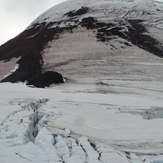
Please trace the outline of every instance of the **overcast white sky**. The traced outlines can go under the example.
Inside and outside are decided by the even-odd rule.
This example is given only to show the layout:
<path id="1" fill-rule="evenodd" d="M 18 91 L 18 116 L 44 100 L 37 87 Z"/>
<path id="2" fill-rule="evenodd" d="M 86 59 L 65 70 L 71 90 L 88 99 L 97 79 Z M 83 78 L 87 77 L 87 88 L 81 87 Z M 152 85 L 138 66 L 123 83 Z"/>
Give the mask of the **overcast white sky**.
<path id="1" fill-rule="evenodd" d="M 4 43 L 17 35 L 21 32 L 38 16 L 48 9 L 56 4 L 57 4 L 62 2 L 66 0 L 0 0 L 0 45 Z"/>
<path id="2" fill-rule="evenodd" d="M 53 6 L 67 0 L 0 0 L 0 45 L 4 43 L 17 35 L 25 29 L 35 18 L 48 9 Z M 162 1 L 163 3 L 163 0 L 159 0 L 157 1 Z"/>

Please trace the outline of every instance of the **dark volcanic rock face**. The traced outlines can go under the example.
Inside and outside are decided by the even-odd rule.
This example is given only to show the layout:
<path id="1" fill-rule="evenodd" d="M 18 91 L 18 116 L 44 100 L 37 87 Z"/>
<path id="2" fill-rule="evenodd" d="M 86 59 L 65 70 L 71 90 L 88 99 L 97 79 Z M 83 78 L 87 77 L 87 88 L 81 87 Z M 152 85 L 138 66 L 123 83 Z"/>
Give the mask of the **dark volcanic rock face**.
<path id="1" fill-rule="evenodd" d="M 29 79 L 27 83 L 27 85 L 32 85 L 36 87 L 41 88 L 48 87 L 53 84 L 64 83 L 62 75 L 56 72 L 48 71 L 50 72 L 46 72 L 42 74 L 41 74 Z"/>
<path id="2" fill-rule="evenodd" d="M 69 12 L 64 15 L 67 15 L 68 17 L 72 17 L 82 15 L 87 13 L 89 9 L 88 7 L 84 7 L 80 8 L 80 9 L 76 11 L 74 10 Z"/>
<path id="3" fill-rule="evenodd" d="M 4 60 L 6 62 L 13 58 L 22 57 L 18 60 L 19 68 L 15 72 L 4 79 L 0 82 L 10 82 L 25 81 L 37 75 L 42 75 L 42 66 L 44 63 L 42 56 L 42 51 L 46 46 L 48 42 L 55 39 L 59 39 L 60 36 L 64 31 L 73 33 L 73 29 L 78 28 L 78 24 L 79 25 L 88 29 L 86 30 L 93 29 L 97 30 L 96 35 L 97 41 L 108 42 L 116 36 L 126 40 L 139 47 L 151 53 L 160 57 L 163 57 L 163 48 L 161 44 L 155 39 L 148 35 L 143 33 L 148 32 L 145 27 L 141 24 L 141 21 L 137 20 L 127 20 L 128 25 L 121 23 L 112 23 L 98 22 L 96 18 L 92 17 L 83 18 L 81 22 L 78 21 L 77 25 L 67 27 L 57 28 L 49 28 L 57 22 L 47 24 L 41 23 L 43 24 L 35 24 L 32 28 L 28 29 L 23 32 L 18 36 L 0 47 L 0 60 Z M 81 8 L 85 11 L 87 8 Z"/>
<path id="4" fill-rule="evenodd" d="M 42 59 L 41 60 L 41 56 L 39 56 L 35 55 L 33 51 L 31 49 L 30 51 L 26 51 L 25 53 L 17 63 L 19 64 L 19 68 L 12 74 L 7 77 L 0 82 L 7 82 L 9 81 L 14 83 L 15 82 L 20 81 L 24 81 L 31 77 L 36 75 L 37 74 L 41 74 L 41 65 L 40 63 Z"/>
<path id="5" fill-rule="evenodd" d="M 97 20 L 92 21 L 93 19 L 92 17 L 91 21 L 84 21 L 83 26 L 85 26 L 89 29 L 90 28 L 98 28 L 97 33 L 96 38 L 97 36 L 98 41 L 107 42 L 112 39 L 112 36 L 117 36 L 128 41 L 137 46 L 159 57 L 163 57 L 163 46 L 158 41 L 147 34 L 145 34 L 145 32 L 148 33 L 148 30 L 140 23 L 143 21 L 137 20 L 128 20 L 126 23 L 130 24 L 127 27 L 126 24 L 121 23 L 121 22 L 117 24 L 109 23 L 110 24 L 103 23 L 99 23 L 95 21 Z M 90 19 L 89 17 L 88 20 Z"/>
<path id="6" fill-rule="evenodd" d="M 47 42 L 53 39 L 54 35 L 58 32 L 54 29 L 49 30 L 49 29 L 44 28 L 44 24 L 39 24 L 41 25 L 36 25 L 32 28 L 26 30 L 16 37 L 0 47 L 0 60 L 4 60 L 5 62 L 11 60 L 12 58 L 16 58 L 20 57 L 20 60 L 18 61 L 19 67 L 15 72 L 6 78 L 1 81 L 3 82 L 11 82 L 24 81 L 31 77 L 35 76 L 36 74 L 40 74 L 41 72 L 42 63 L 43 63 L 41 52 L 45 46 Z"/>
<path id="7" fill-rule="evenodd" d="M 5 78 L 0 82 L 12 82 L 23 81 L 23 82 L 33 77 L 42 73 L 42 69 L 43 61 L 41 52 L 45 47 L 48 42 L 54 39 L 57 39 L 59 34 L 63 29 L 58 29 L 54 28 L 50 29 L 44 24 L 37 24 L 31 28 L 26 30 L 16 37 L 0 47 L 0 60 L 5 62 L 9 61 L 13 58 L 17 58 L 20 57 L 20 58 L 17 62 L 18 65 L 19 63 L 19 68 L 13 73 Z"/>
<path id="8" fill-rule="evenodd" d="M 94 31 L 94 36 L 98 41 L 109 44 L 111 40 L 114 40 L 114 38 L 120 38 L 125 40 L 125 45 L 131 46 L 134 45 L 159 57 L 163 57 L 163 45 L 149 34 L 147 29 L 143 25 L 143 19 L 139 20 L 140 19 L 133 18 L 113 19 L 115 20 L 110 19 L 106 9 L 103 10 L 104 6 L 99 8 L 93 5 L 92 9 L 91 7 L 80 6 L 74 10 L 68 10 L 64 9 L 65 12 L 59 15 L 59 17 L 50 21 L 46 21 L 51 17 L 44 18 L 39 21 L 34 23 L 27 29 L 19 35 L 5 44 L 0 47 L 0 61 L 8 62 L 13 58 L 20 58 L 17 62 L 18 68 L 15 72 L 11 74 L 0 82 L 8 82 L 27 81 L 32 78 L 42 75 L 44 64 L 43 55 L 42 57 L 43 51 L 47 46 L 49 42 L 59 39 L 62 34 L 67 32 L 73 34 L 73 30 L 79 28 L 85 28 L 89 33 L 89 29 Z M 63 61 L 61 62 L 67 65 L 67 62 Z M 61 64 L 62 63 L 57 63 L 56 66 Z M 83 46 L 82 41 L 80 46 Z M 53 71 L 57 71 L 54 68 Z M 97 16 L 99 13 L 99 17 Z"/>

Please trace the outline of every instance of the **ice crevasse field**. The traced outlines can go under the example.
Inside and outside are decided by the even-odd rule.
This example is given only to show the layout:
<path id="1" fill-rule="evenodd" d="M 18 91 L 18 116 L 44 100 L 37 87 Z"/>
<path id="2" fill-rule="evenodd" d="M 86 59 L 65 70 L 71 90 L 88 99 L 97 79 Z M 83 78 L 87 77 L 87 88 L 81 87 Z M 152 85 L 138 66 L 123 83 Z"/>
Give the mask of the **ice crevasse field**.
<path id="1" fill-rule="evenodd" d="M 162 15 L 163 4 L 157 1 L 147 0 L 142 1 L 138 0 L 110 1 L 99 0 L 79 1 L 70 0 L 51 8 L 45 12 L 32 22 L 27 29 L 33 28 L 35 24 L 47 24 L 53 22 L 53 25 L 49 28 L 63 28 L 72 25 L 79 25 L 71 32 L 63 32 L 58 39 L 51 40 L 42 52 L 44 61 L 43 70 L 53 69 L 61 73 L 65 79 L 65 83 L 43 88 L 37 88 L 29 86 L 22 82 L 12 83 L 8 82 L 0 83 L 0 163 L 49 163 L 146 163 L 163 163 L 163 77 L 162 73 L 163 63 L 162 57 L 158 56 L 163 43 L 163 24 Z M 137 44 L 126 36 L 129 29 L 135 25 L 134 23 L 129 26 L 125 21 L 140 18 L 148 31 L 142 31 L 145 33 L 140 33 L 143 39 L 149 35 L 151 40 L 156 41 L 150 37 L 157 39 L 159 50 L 151 53 L 144 43 L 141 47 L 140 42 Z M 20 58 L 13 58 L 7 62 L 0 61 L 0 81 L 21 67 L 15 62 Z M 97 40 L 96 31 L 98 35 L 107 32 L 103 23 L 99 24 L 100 21 L 107 23 L 110 21 L 115 23 L 113 28 L 120 30 L 120 37 L 116 36 L 111 39 L 108 35 L 106 41 Z M 88 29 L 80 24 L 85 17 L 91 17 L 93 16 L 97 18 L 96 25 L 99 25 L 97 29 Z M 89 7 L 89 12 L 70 18 L 67 13 L 73 9 L 74 13 L 83 6 Z M 122 29 L 118 25 L 119 19 L 123 19 L 124 23 Z M 111 32 L 113 27 L 107 27 L 107 30 Z M 106 19 L 106 15 L 110 15 L 109 19 Z M 27 38 L 34 38 L 35 34 Z M 100 38 L 104 39 L 103 34 Z"/>

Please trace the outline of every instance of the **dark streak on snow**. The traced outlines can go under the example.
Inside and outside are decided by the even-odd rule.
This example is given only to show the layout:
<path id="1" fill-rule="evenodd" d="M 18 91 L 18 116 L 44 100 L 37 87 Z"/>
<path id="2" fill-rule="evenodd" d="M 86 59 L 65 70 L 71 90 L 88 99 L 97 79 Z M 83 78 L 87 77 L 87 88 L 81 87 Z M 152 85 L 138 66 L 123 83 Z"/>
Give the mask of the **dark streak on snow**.
<path id="1" fill-rule="evenodd" d="M 139 115 L 143 116 L 143 118 L 147 120 L 156 119 L 162 119 L 163 117 L 163 108 L 161 107 L 153 107 L 150 109 L 146 110 L 142 112 L 131 111 L 127 113 L 136 114 L 134 115 Z"/>
<path id="2" fill-rule="evenodd" d="M 45 47 L 47 47 L 48 42 L 55 39 L 59 39 L 61 34 L 66 31 L 73 34 L 73 29 L 78 27 L 79 25 L 88 29 L 95 29 L 97 41 L 101 41 L 108 44 L 110 40 L 119 37 L 126 40 L 126 46 L 129 45 L 129 42 L 159 57 L 163 57 L 163 45 L 149 35 L 147 30 L 142 24 L 142 20 L 125 20 L 125 22 L 119 22 L 109 23 L 99 22 L 96 18 L 92 17 L 84 17 L 80 22 L 76 16 L 84 14 L 88 12 L 89 8 L 83 7 L 76 11 L 72 11 L 65 14 L 71 18 L 66 21 L 53 22 L 46 24 L 47 23 L 36 24 L 31 27 L 27 29 L 16 37 L 6 43 L 0 47 L 0 61 L 9 62 L 12 58 L 16 58 L 21 57 L 18 61 L 19 66 L 17 70 L 13 73 L 5 78 L 0 82 L 14 82 L 23 81 L 23 82 L 43 73 L 44 71 L 42 67 L 44 63 L 42 55 L 42 52 Z M 71 21 L 75 23 L 75 25 L 69 25 L 66 27 L 58 27 L 62 23 L 71 22 Z M 56 27 L 52 27 L 55 23 Z M 63 62 L 62 64 L 67 64 Z"/>
<path id="3" fill-rule="evenodd" d="M 17 58 L 20 57 L 20 58 L 17 63 L 20 64 L 18 68 L 15 72 L 8 76 L 0 82 L 13 82 L 23 81 L 23 82 L 38 75 L 42 74 L 43 70 L 42 67 L 43 63 L 42 52 L 45 47 L 46 47 L 48 42 L 54 39 L 58 39 L 61 32 L 69 29 L 63 28 L 59 29 L 59 28 L 48 28 L 54 23 L 51 23 L 47 25 L 44 23 L 40 24 L 36 24 L 31 28 L 26 30 L 19 35 L 13 39 L 9 41 L 0 47 L 0 60 L 4 61 L 5 62 L 9 61 L 13 58 Z"/>
<path id="4" fill-rule="evenodd" d="M 100 161 L 101 157 L 101 153 L 97 150 L 96 144 L 89 139 L 88 140 L 88 141 L 93 149 L 99 154 L 98 160 Z"/>
<path id="5" fill-rule="evenodd" d="M 142 24 L 142 20 L 126 20 L 126 22 L 118 22 L 114 24 L 112 23 L 108 23 L 98 22 L 95 18 L 91 17 L 87 17 L 89 18 L 83 18 L 81 24 L 81 26 L 85 26 L 88 29 L 97 29 L 97 32 L 96 37 L 98 41 L 107 42 L 109 42 L 112 38 L 113 40 L 113 36 L 117 36 L 128 41 L 126 44 L 127 46 L 129 41 L 130 42 L 135 45 L 142 49 L 143 49 L 159 57 L 163 57 L 163 45 L 158 41 L 154 38 L 153 38 L 149 35 L 147 30 Z"/>
<path id="6" fill-rule="evenodd" d="M 11 116 L 13 116 L 18 113 L 24 111 L 24 109 L 16 111 L 15 111 L 11 113 L 1 122 L 0 126 L 3 126 L 5 122 L 9 119 L 10 119 Z M 22 119 L 21 120 L 22 122 Z M 21 122 L 20 121 L 20 123 L 21 123 Z"/>
<path id="7" fill-rule="evenodd" d="M 22 158 L 31 162 L 33 161 L 22 156 L 18 153 L 14 153 L 17 155 Z"/>
<path id="8" fill-rule="evenodd" d="M 68 15 L 66 16 L 71 17 L 82 15 L 85 14 L 89 11 L 89 8 L 87 7 L 81 7 L 80 9 L 76 11 L 74 10 L 69 12 L 64 15 Z"/>
<path id="9" fill-rule="evenodd" d="M 81 143 L 80 144 L 78 139 L 76 139 L 76 144 L 81 147 L 81 148 L 85 154 L 85 163 L 89 162 L 88 161 L 88 155 L 85 149 Z"/>
<path id="10" fill-rule="evenodd" d="M 126 158 L 127 158 L 130 163 L 132 159 L 131 160 L 130 152 L 125 152 L 126 156 Z"/>

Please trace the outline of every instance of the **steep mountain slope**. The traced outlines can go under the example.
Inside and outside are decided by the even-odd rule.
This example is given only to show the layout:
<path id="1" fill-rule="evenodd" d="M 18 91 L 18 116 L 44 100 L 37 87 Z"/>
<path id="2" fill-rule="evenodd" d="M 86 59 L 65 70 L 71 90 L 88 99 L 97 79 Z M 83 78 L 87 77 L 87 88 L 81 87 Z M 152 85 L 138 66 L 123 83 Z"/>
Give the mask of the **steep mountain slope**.
<path id="1" fill-rule="evenodd" d="M 103 77 L 107 76 L 114 77 L 128 77 L 133 76 L 137 78 L 148 78 L 148 76 L 155 79 L 162 79 L 162 75 L 159 70 L 161 69 L 157 65 L 162 65 L 162 59 L 157 57 L 163 57 L 163 38 L 161 37 L 163 33 L 163 24 L 162 17 L 163 11 L 157 9 L 155 3 L 151 0 L 146 0 L 142 2 L 138 0 L 132 1 L 121 1 L 117 0 L 113 1 L 110 0 L 106 1 L 103 0 L 99 1 L 94 0 L 86 1 L 76 1 L 70 0 L 53 7 L 34 20 L 28 28 L 16 37 L 0 47 L 1 73 L 0 77 L 2 82 L 11 81 L 9 82 L 25 81 L 35 77 L 36 76 L 48 71 L 57 71 L 67 78 L 94 77 Z M 10 71 L 16 67 L 16 69 L 13 73 L 5 77 L 3 77 L 11 72 Z"/>
<path id="2" fill-rule="evenodd" d="M 150 0 L 70 0 L 53 7 L 45 12 L 30 24 L 28 28 L 17 36 L 0 47 L 0 131 L 0 163 L 30 163 L 46 162 L 55 163 L 163 163 L 163 101 L 163 75 L 162 71 L 163 65 L 163 21 L 162 17 L 163 13 L 162 3 Z M 24 84 L 33 85 L 40 88 L 34 88 L 28 87 Z M 53 86 L 54 83 L 62 83 L 66 83 Z M 7 82 L 17 82 L 24 81 L 12 84 Z"/>

